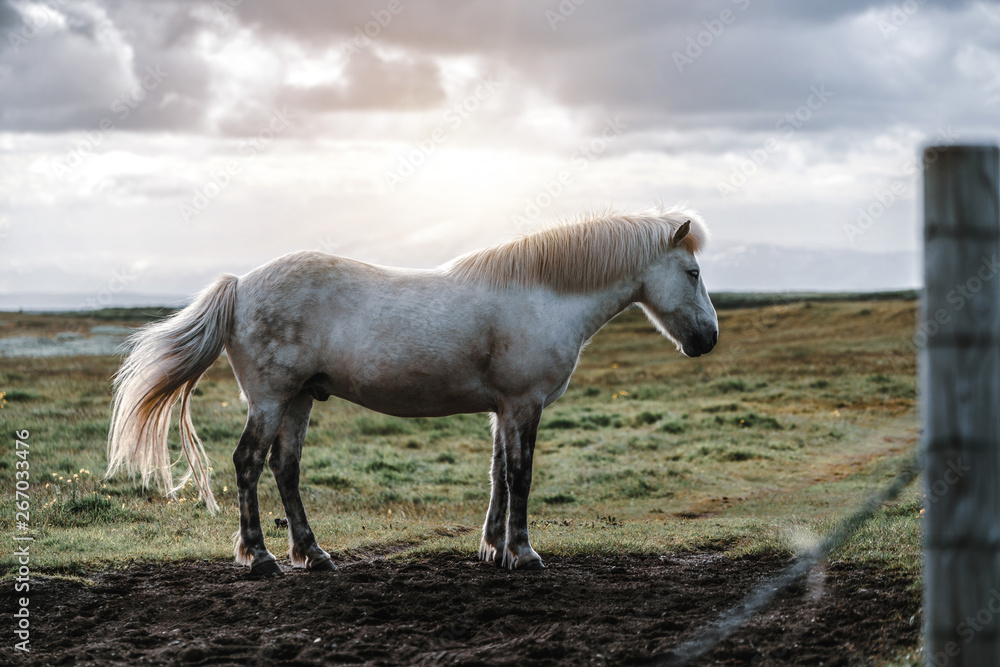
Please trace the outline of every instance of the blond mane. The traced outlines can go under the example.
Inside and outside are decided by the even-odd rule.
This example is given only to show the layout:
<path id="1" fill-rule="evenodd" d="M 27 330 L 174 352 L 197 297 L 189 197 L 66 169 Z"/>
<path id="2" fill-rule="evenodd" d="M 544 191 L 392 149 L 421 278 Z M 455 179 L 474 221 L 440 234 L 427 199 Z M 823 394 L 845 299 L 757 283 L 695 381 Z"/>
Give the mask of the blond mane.
<path id="1" fill-rule="evenodd" d="M 448 274 L 493 288 L 545 286 L 563 293 L 599 289 L 622 279 L 647 265 L 666 249 L 675 231 L 687 221 L 691 222 L 689 232 L 680 245 L 692 253 L 700 252 L 708 241 L 708 232 L 703 221 L 694 211 L 679 206 L 631 214 L 615 212 L 600 216 L 591 214 L 576 220 L 558 223 L 515 240 L 468 253 L 446 264 L 443 270 Z"/>

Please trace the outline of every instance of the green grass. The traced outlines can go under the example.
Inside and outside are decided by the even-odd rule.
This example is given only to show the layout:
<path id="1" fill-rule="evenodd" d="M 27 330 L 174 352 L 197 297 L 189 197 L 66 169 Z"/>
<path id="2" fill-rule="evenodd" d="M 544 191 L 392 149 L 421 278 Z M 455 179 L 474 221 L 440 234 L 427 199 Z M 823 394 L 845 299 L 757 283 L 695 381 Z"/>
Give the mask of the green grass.
<path id="1" fill-rule="evenodd" d="M 734 296 L 720 312 L 721 340 L 715 353 L 696 359 L 683 358 L 633 309 L 605 327 L 586 350 L 567 394 L 545 412 L 539 434 L 529 512 L 533 545 L 542 554 L 623 554 L 695 549 L 721 550 L 733 555 L 803 548 L 826 532 L 893 474 L 894 466 L 916 446 L 914 357 L 907 341 L 915 320 L 914 303 L 906 297 L 859 302 L 829 298 L 739 309 Z M 246 418 L 238 387 L 224 358 L 204 378 L 193 402 L 195 423 L 213 462 L 213 487 L 223 511 L 209 516 L 189 486 L 174 503 L 125 479 L 102 480 L 110 399 L 109 380 L 120 361 L 112 356 L 5 360 L 0 373 L 0 392 L 7 392 L 0 416 L 11 430 L 29 430 L 33 567 L 75 576 L 87 568 L 137 559 L 230 558 L 231 536 L 238 524 L 231 453 Z M 450 551 L 474 554 L 489 497 L 490 433 L 487 415 L 405 420 L 377 414 L 335 398 L 315 405 L 302 461 L 301 495 L 322 546 L 335 553 L 384 550 L 387 545 L 410 545 L 412 553 Z M 833 557 L 918 573 L 920 512 L 915 490 L 874 519 Z M 260 493 L 266 540 L 276 555 L 287 551 L 287 533 L 272 522 L 284 514 L 271 475 L 265 468 Z M 85 329 L 73 316 L 0 314 L 8 331 Z M 10 438 L 0 461 L 0 492 L 13 499 L 16 458 Z M 0 527 L 14 530 L 14 505 L 0 505 Z M 141 314 L 114 311 L 100 319 L 138 324 Z M 6 555 L 0 569 L 13 566 Z"/>

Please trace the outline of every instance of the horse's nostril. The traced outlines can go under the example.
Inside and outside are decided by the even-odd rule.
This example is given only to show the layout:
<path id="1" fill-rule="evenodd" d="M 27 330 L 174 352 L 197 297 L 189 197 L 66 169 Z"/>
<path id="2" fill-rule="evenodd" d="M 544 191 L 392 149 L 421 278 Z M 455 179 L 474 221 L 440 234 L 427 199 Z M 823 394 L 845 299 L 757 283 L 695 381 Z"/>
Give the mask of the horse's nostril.
<path id="1" fill-rule="evenodd" d="M 711 351 L 715 347 L 718 340 L 718 330 L 713 330 L 709 335 L 702 338 L 702 353 L 707 353 Z"/>

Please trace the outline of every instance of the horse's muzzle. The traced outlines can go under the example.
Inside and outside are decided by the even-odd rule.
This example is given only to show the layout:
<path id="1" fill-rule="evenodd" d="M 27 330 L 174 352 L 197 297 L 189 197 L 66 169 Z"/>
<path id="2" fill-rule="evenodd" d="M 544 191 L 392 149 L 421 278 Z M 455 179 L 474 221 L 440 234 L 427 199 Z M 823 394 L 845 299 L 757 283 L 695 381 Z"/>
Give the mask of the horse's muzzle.
<path id="1" fill-rule="evenodd" d="M 683 346 L 683 351 L 686 356 L 691 357 L 698 357 L 712 351 L 718 342 L 719 329 L 714 329 L 708 332 L 695 334 L 688 343 Z"/>

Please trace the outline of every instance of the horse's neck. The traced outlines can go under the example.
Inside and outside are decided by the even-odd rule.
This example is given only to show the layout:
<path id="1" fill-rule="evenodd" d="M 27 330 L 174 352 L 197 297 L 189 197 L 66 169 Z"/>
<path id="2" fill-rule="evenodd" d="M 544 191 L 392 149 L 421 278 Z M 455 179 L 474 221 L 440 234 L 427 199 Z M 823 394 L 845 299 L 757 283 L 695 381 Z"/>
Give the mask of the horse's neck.
<path id="1" fill-rule="evenodd" d="M 588 340 L 612 319 L 635 302 L 638 290 L 637 284 L 629 279 L 599 291 L 590 293 L 579 313 L 579 327 L 584 336 L 584 340 Z"/>

